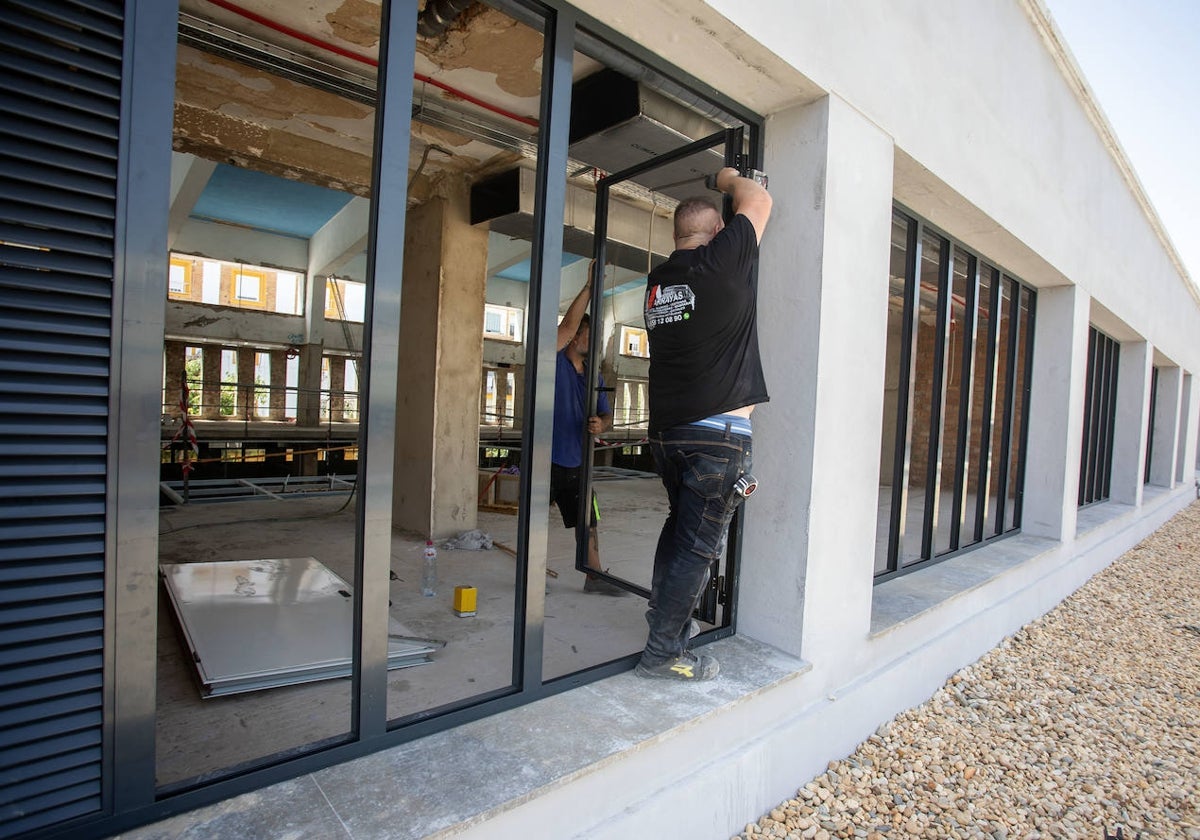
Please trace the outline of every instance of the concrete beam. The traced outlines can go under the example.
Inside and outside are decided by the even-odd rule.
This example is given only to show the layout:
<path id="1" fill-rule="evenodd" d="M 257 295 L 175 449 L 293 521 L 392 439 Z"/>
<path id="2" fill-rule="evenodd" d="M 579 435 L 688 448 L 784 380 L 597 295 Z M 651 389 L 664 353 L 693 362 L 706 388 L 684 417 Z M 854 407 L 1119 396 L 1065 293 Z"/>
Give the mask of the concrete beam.
<path id="1" fill-rule="evenodd" d="M 370 200 L 356 196 L 309 239 L 308 272 L 310 276 L 335 274 L 345 265 L 365 250 L 368 234 Z"/>
<path id="2" fill-rule="evenodd" d="M 168 249 L 173 248 L 178 236 L 216 168 L 216 162 L 187 154 L 173 153 L 172 158 L 170 203 L 167 244 Z"/>

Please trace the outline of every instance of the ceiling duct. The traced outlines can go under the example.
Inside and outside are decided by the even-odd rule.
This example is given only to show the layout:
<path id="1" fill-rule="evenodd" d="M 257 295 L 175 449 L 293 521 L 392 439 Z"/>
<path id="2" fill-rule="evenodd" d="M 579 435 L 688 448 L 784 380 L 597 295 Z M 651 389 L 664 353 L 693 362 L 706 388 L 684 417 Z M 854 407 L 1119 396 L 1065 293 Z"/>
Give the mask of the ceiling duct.
<path id="1" fill-rule="evenodd" d="M 636 165 L 722 130 L 724 126 L 614 70 L 607 68 L 574 83 L 572 93 L 569 144 L 570 157 L 611 173 Z M 714 148 L 665 165 L 639 177 L 638 182 L 648 189 L 678 200 L 705 192 L 703 178 L 724 166 L 723 149 Z"/>
<path id="2" fill-rule="evenodd" d="M 607 264 L 643 273 L 666 259 L 673 249 L 671 206 L 641 207 L 613 195 L 609 205 L 606 259 Z M 472 224 L 488 222 L 492 231 L 532 242 L 534 227 L 534 201 L 535 173 L 532 169 L 518 167 L 474 184 L 471 189 L 470 220 Z M 565 252 L 587 256 L 593 251 L 596 192 L 568 183 L 564 212 L 563 247 Z"/>

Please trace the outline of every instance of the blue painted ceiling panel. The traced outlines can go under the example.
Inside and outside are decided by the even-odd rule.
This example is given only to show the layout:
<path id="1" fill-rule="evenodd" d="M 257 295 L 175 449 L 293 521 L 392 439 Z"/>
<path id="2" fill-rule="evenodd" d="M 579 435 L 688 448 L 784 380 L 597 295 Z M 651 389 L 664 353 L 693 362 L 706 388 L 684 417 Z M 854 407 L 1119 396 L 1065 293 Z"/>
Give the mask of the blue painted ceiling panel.
<path id="1" fill-rule="evenodd" d="M 528 283 L 530 278 L 531 266 L 531 260 L 527 259 L 506 268 L 493 276 L 509 280 Z M 563 252 L 561 264 L 564 268 L 585 258 L 583 257 Z"/>
<path id="2" fill-rule="evenodd" d="M 310 238 L 354 197 L 350 194 L 219 163 L 192 211 L 191 217 L 203 220 L 229 223 L 256 230 L 305 239 Z"/>

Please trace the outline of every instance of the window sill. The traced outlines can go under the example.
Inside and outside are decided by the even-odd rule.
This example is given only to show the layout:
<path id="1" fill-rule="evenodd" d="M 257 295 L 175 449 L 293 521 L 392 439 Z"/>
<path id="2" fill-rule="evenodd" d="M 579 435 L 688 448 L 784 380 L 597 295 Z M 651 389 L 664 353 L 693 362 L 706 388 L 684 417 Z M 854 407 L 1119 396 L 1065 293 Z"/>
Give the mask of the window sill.
<path id="1" fill-rule="evenodd" d="M 873 588 L 870 636 L 875 637 L 909 621 L 952 598 L 982 585 L 1003 573 L 1059 545 L 1055 540 L 1017 533 L 916 571 L 880 583 Z"/>
<path id="2" fill-rule="evenodd" d="M 197 835 L 219 840 L 282 835 L 287 828 L 302 825 L 312 832 L 363 837 L 418 838 L 460 833 L 627 760 L 675 735 L 710 722 L 759 695 L 809 672 L 810 664 L 745 636 L 734 636 L 704 647 L 722 662 L 718 680 L 691 686 L 645 680 L 623 673 L 410 742 L 188 812 L 120 835 L 126 840 Z M 619 802 L 625 796 L 645 791 L 616 791 Z"/>

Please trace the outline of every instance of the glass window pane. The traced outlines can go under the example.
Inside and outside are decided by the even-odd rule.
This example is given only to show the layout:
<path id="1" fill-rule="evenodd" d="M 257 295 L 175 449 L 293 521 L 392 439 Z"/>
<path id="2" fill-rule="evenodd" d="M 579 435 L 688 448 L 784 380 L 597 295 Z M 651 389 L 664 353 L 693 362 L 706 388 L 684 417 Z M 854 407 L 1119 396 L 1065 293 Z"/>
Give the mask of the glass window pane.
<path id="1" fill-rule="evenodd" d="M 1009 420 L 1007 401 L 1007 384 L 1010 373 L 1009 335 L 1012 328 L 1012 302 L 1010 284 L 1005 280 L 1001 280 L 1000 291 L 998 337 L 996 351 L 995 382 L 992 417 L 991 455 L 988 482 L 988 506 L 984 532 L 985 539 L 1002 531 L 998 515 L 1004 490 L 1001 484 L 1002 465 L 1005 459 L 1004 444 L 1004 429 Z"/>
<path id="2" fill-rule="evenodd" d="M 907 240 L 910 221 L 899 213 L 894 213 L 891 237 L 883 415 L 880 454 L 880 483 L 878 499 L 876 543 L 874 573 L 879 574 L 888 570 L 888 558 L 897 435 L 903 420 L 899 412 L 899 395 L 908 382 L 901 383 L 901 347 L 903 328 L 905 289 L 905 273 L 908 253 Z"/>
<path id="3" fill-rule="evenodd" d="M 978 541 L 978 522 L 982 504 L 986 503 L 986 495 L 981 493 L 981 478 L 988 470 L 991 435 L 993 431 L 990 395 L 988 387 L 991 360 L 993 267 L 981 262 L 979 272 L 979 286 L 976 298 L 977 303 L 976 336 L 973 352 L 971 398 L 971 424 L 968 445 L 968 464 L 966 485 L 964 492 L 962 525 L 959 546 L 966 546 Z"/>
<path id="4" fill-rule="evenodd" d="M 957 529 L 951 526 L 957 518 L 956 501 L 961 506 L 961 497 L 956 493 L 958 468 L 964 457 L 958 446 L 961 414 L 969 400 L 970 382 L 964 375 L 963 353 L 966 346 L 969 351 L 971 318 L 967 309 L 968 295 L 968 258 L 964 251 L 956 250 L 954 256 L 948 329 L 944 359 L 943 417 L 942 424 L 938 516 L 934 547 L 935 555 L 957 548 L 951 537 L 957 537 Z"/>
<path id="5" fill-rule="evenodd" d="M 1024 447 L 1024 415 L 1028 384 L 1027 357 L 1028 337 L 1032 328 L 1031 291 L 1023 288 L 1020 293 L 1019 318 L 1019 341 L 1016 353 L 1014 373 L 1016 380 L 1014 399 L 1012 439 L 1010 447 L 1007 498 L 1005 510 L 1005 531 L 1019 527 L 1017 498 L 1021 490 L 1022 471 Z"/>
<path id="6" fill-rule="evenodd" d="M 944 244 L 940 237 L 927 232 L 922 236 L 918 290 L 918 316 L 913 344 L 914 352 L 908 477 L 903 541 L 901 547 L 900 566 L 922 559 L 923 526 L 927 504 L 926 495 L 929 489 L 929 466 L 936 453 L 937 440 L 931 437 L 931 428 L 934 393 L 934 362 L 938 337 L 936 333 L 937 307 Z"/>

